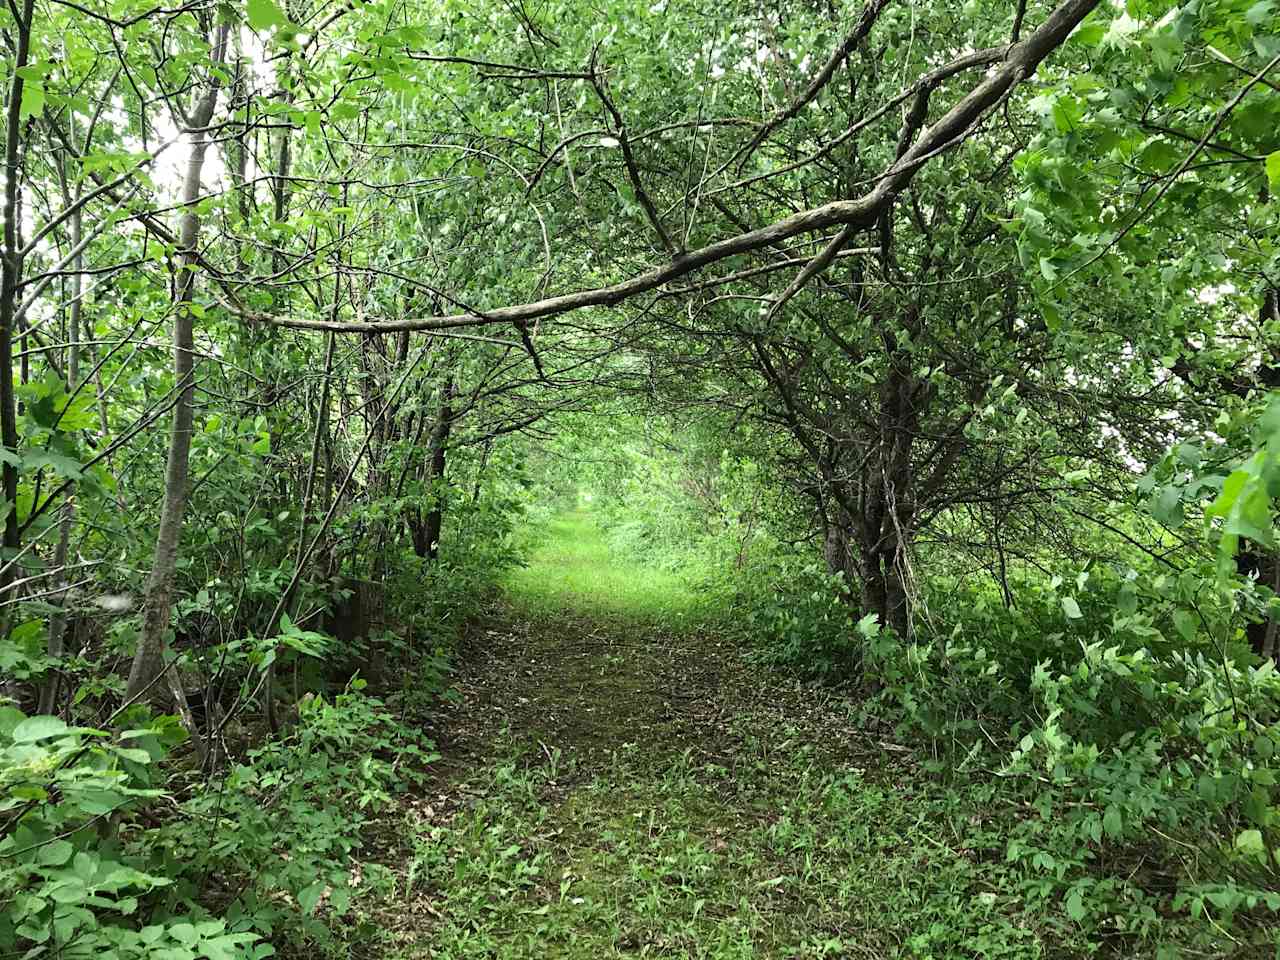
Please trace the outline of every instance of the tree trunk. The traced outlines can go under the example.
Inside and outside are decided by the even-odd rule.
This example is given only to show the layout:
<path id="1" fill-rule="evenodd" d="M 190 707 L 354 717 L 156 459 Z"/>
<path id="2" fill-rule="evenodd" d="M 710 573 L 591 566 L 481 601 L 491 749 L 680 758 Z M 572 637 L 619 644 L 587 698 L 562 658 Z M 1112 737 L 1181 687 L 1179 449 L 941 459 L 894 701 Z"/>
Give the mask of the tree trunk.
<path id="1" fill-rule="evenodd" d="M 164 670 L 164 646 L 170 622 L 173 589 L 187 497 L 189 458 L 193 426 L 194 366 L 194 316 L 190 308 L 194 293 L 197 250 L 201 221 L 193 206 L 200 196 L 202 171 L 209 143 L 207 131 L 218 99 L 220 81 L 217 72 L 210 72 L 208 86 L 191 120 L 192 139 L 180 201 L 184 208 L 178 231 L 180 252 L 174 311 L 174 386 L 177 396 L 173 411 L 163 499 L 151 573 L 147 581 L 143 603 L 142 632 L 132 665 L 125 694 L 126 700 L 143 696 Z M 178 678 L 170 671 L 168 686 L 193 738 L 197 734 Z M 211 60 L 216 67 L 224 62 L 229 26 L 218 26 Z"/>
<path id="2" fill-rule="evenodd" d="M 861 602 L 864 613 L 876 613 L 882 626 L 890 628 L 902 639 L 909 639 L 911 632 L 912 610 L 901 553 L 896 547 L 892 549 L 876 548 L 865 550 L 861 571 Z"/>
<path id="3" fill-rule="evenodd" d="M 427 481 L 433 497 L 432 505 L 421 524 L 414 523 L 413 537 L 415 553 L 420 557 L 433 561 L 437 559 L 446 503 L 445 482 L 447 449 L 453 421 L 452 401 L 454 394 L 454 384 L 451 377 L 445 383 L 442 389 L 441 406 L 429 439 L 430 466 Z"/>
<path id="4" fill-rule="evenodd" d="M 1261 639 L 1260 655 L 1266 660 L 1277 661 L 1277 631 L 1278 625 L 1275 617 L 1269 617 L 1266 623 L 1266 627 Z M 1273 553 L 1273 565 L 1271 585 L 1274 594 L 1280 597 L 1280 563 L 1275 563 Z"/>
<path id="5" fill-rule="evenodd" d="M 18 286 L 23 267 L 19 239 L 22 116 L 21 109 L 24 87 L 24 70 L 28 65 L 35 0 L 24 0 L 21 17 L 16 23 L 15 56 L 10 69 L 12 78 L 7 108 L 4 168 L 5 184 L 3 215 L 3 250 L 0 259 L 0 441 L 6 454 L 0 474 L 5 513 L 0 562 L 0 594 L 14 581 L 14 561 L 20 547 L 20 533 L 17 512 L 18 473 L 17 462 L 19 455 L 15 388 L 13 376 L 13 336 Z"/>
<path id="6" fill-rule="evenodd" d="M 1274 592 L 1280 595 L 1280 552 L 1248 539 L 1242 538 L 1235 557 L 1236 571 L 1243 578 L 1256 577 L 1259 583 L 1272 586 Z M 1246 638 L 1252 650 L 1264 658 L 1275 659 L 1277 623 L 1273 617 L 1267 616 L 1260 620 L 1247 623 L 1245 627 Z M 1258 369 L 1257 378 L 1259 385 L 1270 391 L 1280 389 L 1280 349 L 1273 344 Z M 1265 329 L 1266 325 L 1280 322 L 1280 290 L 1268 285 L 1264 290 L 1258 318 L 1260 329 Z M 1239 395 L 1247 395 L 1248 387 L 1231 391 Z"/>
<path id="7" fill-rule="evenodd" d="M 852 599 L 854 586 L 861 579 L 855 558 L 850 518 L 844 508 L 835 503 L 828 505 L 828 515 L 824 520 L 825 527 L 823 549 L 824 560 L 830 573 L 843 575 L 848 598 Z"/>
<path id="8" fill-rule="evenodd" d="M 69 495 L 60 520 L 58 541 L 53 561 L 55 576 L 55 601 L 60 608 L 49 620 L 46 646 L 49 657 L 57 662 L 64 654 L 64 639 L 68 621 L 66 609 L 67 599 L 64 593 L 68 580 L 66 573 L 71 535 L 75 514 L 75 498 Z M 67 312 L 66 333 L 63 338 L 68 342 L 67 373 L 67 393 L 73 396 L 79 382 L 79 333 L 81 325 L 82 305 L 81 301 L 83 257 L 78 255 L 72 263 L 71 303 Z M 39 713 L 52 713 L 56 708 L 61 681 L 61 671 L 55 666 L 41 691 L 39 706 Z M 83 222 L 81 213 L 78 209 L 71 218 L 71 245 L 74 250 L 81 243 Z M 69 194 L 64 197 L 69 205 L 74 200 Z M 64 194 L 66 181 L 63 176 Z"/>

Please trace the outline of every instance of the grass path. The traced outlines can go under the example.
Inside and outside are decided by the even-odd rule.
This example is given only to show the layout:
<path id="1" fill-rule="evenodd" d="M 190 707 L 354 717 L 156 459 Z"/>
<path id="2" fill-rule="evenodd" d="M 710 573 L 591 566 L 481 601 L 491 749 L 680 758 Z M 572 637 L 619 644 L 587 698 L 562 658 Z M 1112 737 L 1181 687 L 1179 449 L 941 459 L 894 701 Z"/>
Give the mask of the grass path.
<path id="1" fill-rule="evenodd" d="M 1003 840 L 958 800 L 956 786 L 936 786 L 853 722 L 850 707 L 829 694 L 756 672 L 700 625 L 701 602 L 678 575 L 618 561 L 588 516 L 572 515 L 552 525 L 529 565 L 511 578 L 504 603 L 470 637 L 456 699 L 438 733 L 445 759 L 440 781 L 409 809 L 392 902 L 380 912 L 369 956 L 440 958 L 719 958 L 1070 956 L 1052 925 L 1028 916 L 1004 893 Z"/>

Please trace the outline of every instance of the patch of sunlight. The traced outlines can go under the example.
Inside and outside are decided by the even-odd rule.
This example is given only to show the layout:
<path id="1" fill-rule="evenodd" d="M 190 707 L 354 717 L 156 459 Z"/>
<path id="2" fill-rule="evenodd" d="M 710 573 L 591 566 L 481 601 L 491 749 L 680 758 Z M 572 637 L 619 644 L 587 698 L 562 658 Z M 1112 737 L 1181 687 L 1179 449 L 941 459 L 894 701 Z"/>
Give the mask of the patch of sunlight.
<path id="1" fill-rule="evenodd" d="M 506 580 L 506 593 L 515 606 L 534 619 L 569 616 L 617 620 L 660 622 L 674 628 L 689 624 L 703 612 L 699 595 L 686 572 L 640 563 L 611 549 L 601 528 L 587 511 L 576 511 L 557 518 L 540 529 L 524 566 L 515 570 Z"/>

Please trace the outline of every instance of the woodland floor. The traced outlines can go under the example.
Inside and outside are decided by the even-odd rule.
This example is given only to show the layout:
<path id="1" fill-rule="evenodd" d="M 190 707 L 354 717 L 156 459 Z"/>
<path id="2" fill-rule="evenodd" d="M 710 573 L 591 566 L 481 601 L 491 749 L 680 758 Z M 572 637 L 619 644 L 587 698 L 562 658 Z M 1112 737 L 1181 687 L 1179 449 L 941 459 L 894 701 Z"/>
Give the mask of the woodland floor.
<path id="1" fill-rule="evenodd" d="M 1003 839 L 962 785 L 934 783 L 888 732 L 870 733 L 840 696 L 753 667 L 701 625 L 699 597 L 678 575 L 617 562 L 588 516 L 572 515 L 554 524 L 528 566 L 511 579 L 504 598 L 468 638 L 455 679 L 458 693 L 432 734 L 443 757 L 433 781 L 407 804 L 368 871 L 379 892 L 347 942 L 356 956 L 402 958 L 817 957 L 1072 956 L 1069 932 L 1029 912 L 1007 890 Z"/>

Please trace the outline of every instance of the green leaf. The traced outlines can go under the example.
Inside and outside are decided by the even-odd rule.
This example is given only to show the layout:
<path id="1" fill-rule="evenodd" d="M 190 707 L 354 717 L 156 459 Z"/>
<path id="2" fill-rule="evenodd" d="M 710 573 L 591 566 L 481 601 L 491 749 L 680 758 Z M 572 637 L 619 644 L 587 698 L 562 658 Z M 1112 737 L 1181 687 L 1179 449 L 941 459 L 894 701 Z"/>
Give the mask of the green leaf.
<path id="1" fill-rule="evenodd" d="M 89 896 L 89 892 L 83 880 L 79 878 L 73 878 L 64 881 L 49 891 L 49 898 L 59 904 L 74 904 L 82 902 Z"/>
<path id="2" fill-rule="evenodd" d="M 23 458 L 22 469 L 25 471 L 42 469 L 46 467 L 51 468 L 57 475 L 70 479 L 80 479 L 83 474 L 83 464 L 76 460 L 59 454 L 47 451 L 40 451 L 29 455 Z"/>
<path id="3" fill-rule="evenodd" d="M 1254 741 L 1253 747 L 1255 755 L 1264 761 L 1269 761 L 1275 753 L 1275 743 L 1268 734 L 1259 734 Z"/>
<path id="4" fill-rule="evenodd" d="M 1095 21 L 1082 24 L 1070 35 L 1070 40 L 1088 46 L 1095 46 L 1101 42 L 1108 30 L 1108 23 Z"/>
<path id="5" fill-rule="evenodd" d="M 136 763 L 145 765 L 150 763 L 152 759 L 150 754 L 145 750 L 134 748 L 117 747 L 113 749 L 115 753 L 125 759 Z"/>
<path id="6" fill-rule="evenodd" d="M 66 723 L 57 717 L 40 715 L 30 718 L 17 725 L 13 731 L 12 737 L 15 743 L 26 743 L 61 735 L 65 734 L 69 729 Z"/>
<path id="7" fill-rule="evenodd" d="M 1085 917 L 1087 912 L 1084 906 L 1082 898 L 1079 890 L 1073 890 L 1068 897 L 1065 904 L 1067 912 L 1071 919 L 1077 922 L 1082 921 Z"/>
<path id="8" fill-rule="evenodd" d="M 1280 149 L 1268 155 L 1265 161 L 1265 169 L 1271 191 L 1275 192 L 1280 191 Z"/>
<path id="9" fill-rule="evenodd" d="M 1241 832 L 1235 839 L 1234 844 L 1235 849 L 1246 855 L 1253 856 L 1265 856 L 1266 851 L 1261 832 L 1257 829 L 1249 829 Z"/>
<path id="10" fill-rule="evenodd" d="M 20 120 L 24 121 L 31 117 L 39 117 L 43 112 L 46 97 L 43 85 L 37 82 L 26 81 L 23 86 L 20 110 Z"/>
<path id="11" fill-rule="evenodd" d="M 1122 615 L 1129 616 L 1137 612 L 1138 602 L 1136 590 L 1134 584 L 1130 582 L 1126 582 L 1120 588 L 1117 599 L 1117 608 Z"/>
<path id="12" fill-rule="evenodd" d="M 1226 516 L 1253 475 L 1249 471 L 1242 469 L 1236 469 L 1229 475 L 1223 485 L 1219 495 L 1206 511 L 1208 515 Z"/>
<path id="13" fill-rule="evenodd" d="M 302 891 L 296 896 L 300 907 L 306 915 L 313 912 L 325 888 L 325 883 L 322 881 L 316 881 Z"/>
<path id="14" fill-rule="evenodd" d="M 1068 618 L 1073 620 L 1082 618 L 1083 614 L 1075 598 L 1071 596 L 1062 597 L 1061 603 L 1065 614 Z"/>
<path id="15" fill-rule="evenodd" d="M 1061 313 L 1056 305 L 1048 302 L 1041 302 L 1041 311 L 1047 327 L 1051 331 L 1055 332 L 1062 328 L 1063 323 Z"/>
<path id="16" fill-rule="evenodd" d="M 97 874 L 100 858 L 97 853 L 82 850 L 76 854 L 73 864 L 74 873 L 87 884 L 93 880 Z"/>
<path id="17" fill-rule="evenodd" d="M 0 736 L 11 736 L 14 729 L 26 719 L 24 714 L 17 708 L 3 704 L 0 708 Z"/>
<path id="18" fill-rule="evenodd" d="M 1193 643 L 1197 635 L 1197 620 L 1192 614 L 1184 610 L 1176 610 L 1173 615 L 1173 623 L 1180 636 L 1188 643 Z"/>
<path id="19" fill-rule="evenodd" d="M 1108 806 L 1103 817 L 1103 827 L 1107 835 L 1112 838 L 1119 838 L 1122 832 L 1123 822 L 1122 815 L 1119 808 L 1114 804 Z"/>
<path id="20" fill-rule="evenodd" d="M 1259 27 L 1271 20 L 1275 15 L 1275 3 L 1271 0 L 1261 0 L 1249 8 L 1245 13 L 1245 19 L 1252 26 Z"/>
<path id="21" fill-rule="evenodd" d="M 200 947 L 200 955 L 208 960 L 234 960 L 243 955 L 240 949 L 241 945 L 254 938 L 246 934 L 227 934 L 205 940 Z"/>
<path id="22" fill-rule="evenodd" d="M 59 866 L 65 864 L 71 857 L 75 849 L 71 843 L 65 840 L 56 840 L 45 844 L 37 850 L 37 861 L 43 865 L 52 866 Z"/>
<path id="23" fill-rule="evenodd" d="M 274 27 L 280 27 L 288 25 L 289 21 L 279 6 L 272 0 L 247 0 L 247 18 L 250 28 L 255 31 L 264 31 Z"/>

